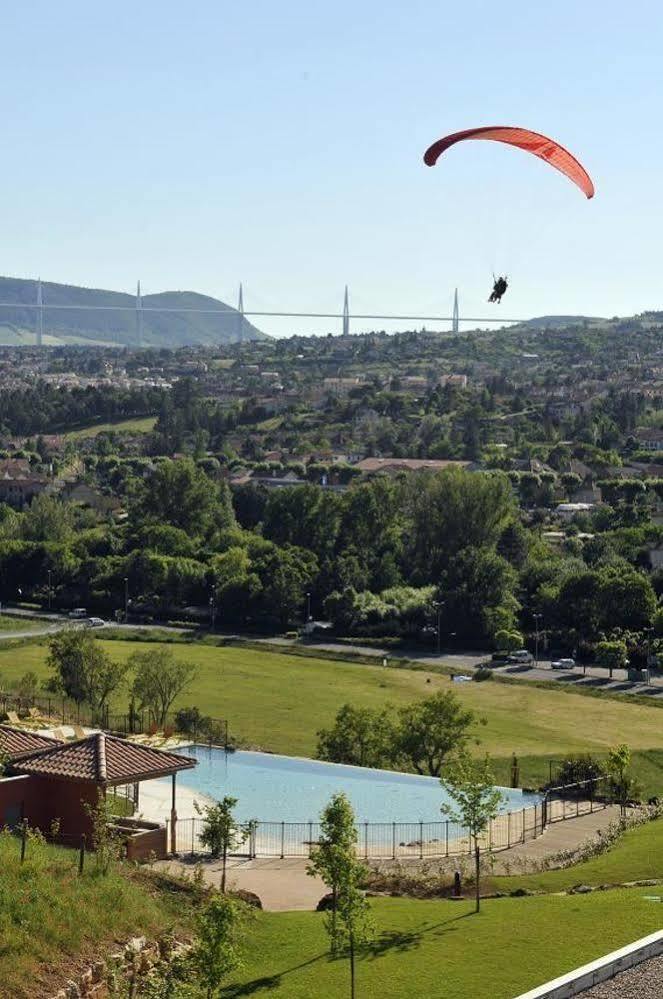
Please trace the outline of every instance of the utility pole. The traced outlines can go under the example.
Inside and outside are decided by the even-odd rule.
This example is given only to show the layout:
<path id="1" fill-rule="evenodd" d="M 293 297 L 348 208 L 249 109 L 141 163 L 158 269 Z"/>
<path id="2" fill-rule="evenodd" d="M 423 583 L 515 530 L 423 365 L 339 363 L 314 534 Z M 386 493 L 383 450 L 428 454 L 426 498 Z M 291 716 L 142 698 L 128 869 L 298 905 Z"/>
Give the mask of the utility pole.
<path id="1" fill-rule="evenodd" d="M 43 298 L 41 278 L 38 278 L 37 285 L 37 323 L 36 344 L 39 348 L 43 346 Z"/>
<path id="2" fill-rule="evenodd" d="M 346 284 L 344 295 L 343 315 L 342 326 L 342 334 L 345 338 L 350 335 L 350 325 L 349 302 L 348 286 Z"/>
<path id="3" fill-rule="evenodd" d="M 454 295 L 453 315 L 452 322 L 452 333 L 456 334 L 459 333 L 459 311 L 458 294 L 458 290 L 456 287 Z"/>
<path id="4" fill-rule="evenodd" d="M 137 283 L 136 302 L 136 339 L 138 348 L 142 348 L 143 330 L 142 296 L 141 294 L 140 279 Z"/>

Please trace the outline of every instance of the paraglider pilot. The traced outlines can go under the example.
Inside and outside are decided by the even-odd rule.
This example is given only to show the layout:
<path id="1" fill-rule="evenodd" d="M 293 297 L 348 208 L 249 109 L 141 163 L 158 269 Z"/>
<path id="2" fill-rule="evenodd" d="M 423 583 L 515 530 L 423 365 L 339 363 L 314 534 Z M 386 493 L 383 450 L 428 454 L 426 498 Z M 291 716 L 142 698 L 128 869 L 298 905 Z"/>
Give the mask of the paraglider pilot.
<path id="1" fill-rule="evenodd" d="M 494 282 L 494 286 L 488 301 L 492 303 L 500 304 L 502 296 L 505 294 L 508 284 L 506 277 L 499 276 Z"/>

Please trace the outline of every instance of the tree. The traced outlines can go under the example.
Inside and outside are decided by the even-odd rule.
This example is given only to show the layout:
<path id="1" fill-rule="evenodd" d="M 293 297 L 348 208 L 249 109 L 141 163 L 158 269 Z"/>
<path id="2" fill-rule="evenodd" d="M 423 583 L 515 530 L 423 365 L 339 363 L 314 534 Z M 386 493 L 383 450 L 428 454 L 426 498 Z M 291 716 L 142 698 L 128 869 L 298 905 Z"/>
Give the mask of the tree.
<path id="1" fill-rule="evenodd" d="M 355 951 L 369 940 L 373 930 L 369 905 L 360 887 L 367 870 L 356 858 L 357 834 L 354 813 L 349 801 L 342 792 L 333 796 L 321 814 L 321 832 L 319 844 L 312 852 L 307 874 L 321 876 L 332 890 L 332 909 L 325 923 L 330 939 L 330 947 L 333 954 L 338 954 L 345 945 L 348 949 L 350 968 L 351 999 L 355 998 Z"/>
<path id="2" fill-rule="evenodd" d="M 626 662 L 627 650 L 624 641 L 616 640 L 618 641 L 602 641 L 597 644 L 595 656 L 596 664 L 600 667 L 608 669 L 610 678 L 612 678 L 614 668 L 624 668 Z"/>
<path id="3" fill-rule="evenodd" d="M 225 894 L 226 886 L 226 874 L 228 853 L 240 846 L 250 836 L 250 824 L 239 824 L 233 816 L 233 810 L 237 804 L 238 799 L 226 795 L 222 800 L 201 807 L 194 801 L 195 810 L 203 816 L 203 828 L 200 834 L 200 841 L 210 849 L 213 857 L 222 857 L 222 867 L 221 890 Z"/>
<path id="4" fill-rule="evenodd" d="M 150 709 L 160 727 L 165 725 L 168 713 L 174 701 L 194 679 L 196 672 L 196 664 L 176 660 L 172 652 L 164 649 L 156 649 L 145 652 L 133 653 L 128 662 L 129 668 L 135 675 L 132 691 L 133 696 L 139 704 L 141 709 Z"/>
<path id="5" fill-rule="evenodd" d="M 415 769 L 417 773 L 440 776 L 445 761 L 450 754 L 462 750 L 470 737 L 470 729 L 476 719 L 472 710 L 465 710 L 456 696 L 450 692 L 439 692 L 414 702 L 400 709 L 395 744 L 397 754 Z"/>
<path id="6" fill-rule="evenodd" d="M 631 761 L 631 755 L 630 748 L 625 744 L 621 744 L 609 750 L 606 768 L 611 778 L 612 789 L 620 807 L 620 815 L 624 817 L 629 799 L 635 797 L 638 791 L 635 781 L 627 774 Z"/>
<path id="7" fill-rule="evenodd" d="M 54 673 L 53 681 L 57 689 L 78 703 L 87 702 L 99 710 L 104 709 L 110 697 L 122 684 L 128 668 L 128 664 L 113 661 L 89 632 L 77 629 L 64 629 L 50 639 L 47 663 Z"/>
<path id="8" fill-rule="evenodd" d="M 467 829 L 474 850 L 475 870 L 476 913 L 480 911 L 480 838 L 486 831 L 491 821 L 498 815 L 503 793 L 495 786 L 495 780 L 488 755 L 483 759 L 476 759 L 462 752 L 447 769 L 441 783 L 453 800 L 454 804 L 443 804 L 441 811 L 453 821 L 459 823 Z"/>
<path id="9" fill-rule="evenodd" d="M 484 550 L 495 543 L 506 524 L 512 517 L 514 503 L 509 478 L 501 473 L 466 472 L 455 469 L 449 469 L 436 474 L 422 473 L 411 476 L 408 485 L 413 530 L 412 537 L 411 563 L 424 582 L 439 579 L 450 557 L 465 549 Z"/>
<path id="10" fill-rule="evenodd" d="M 312 584 L 317 572 L 317 562 L 314 554 L 302 548 L 288 547 L 280 548 L 273 546 L 270 550 L 255 559 L 253 567 L 262 584 L 260 603 L 263 613 L 278 616 L 284 628 L 301 613 L 306 591 Z"/>
<path id="11" fill-rule="evenodd" d="M 320 876 L 332 893 L 332 901 L 330 935 L 333 949 L 337 942 L 337 933 L 336 920 L 339 889 L 345 868 L 345 854 L 354 848 L 357 841 L 357 832 L 353 809 L 346 795 L 342 792 L 334 795 L 321 814 L 320 825 L 320 832 L 317 845 L 311 853 L 311 861 L 307 869 L 307 874 Z"/>
<path id="12" fill-rule="evenodd" d="M 212 895 L 206 903 L 197 917 L 197 937 L 191 952 L 191 962 L 196 974 L 197 979 L 203 986 L 207 999 L 211 999 L 219 993 L 224 981 L 231 972 L 240 968 L 242 963 L 240 941 L 244 934 L 246 919 L 246 908 L 243 903 L 226 895 Z"/>
<path id="13" fill-rule="evenodd" d="M 134 518 L 147 523 L 169 524 L 184 531 L 192 537 L 204 535 L 214 527 L 219 528 L 233 526 L 234 518 L 230 497 L 220 484 L 212 482 L 190 459 L 181 459 L 174 461 L 162 461 L 140 487 L 132 511 Z"/>
<path id="14" fill-rule="evenodd" d="M 393 742 L 393 723 L 388 710 L 365 708 L 357 708 L 350 704 L 344 704 L 337 713 L 333 727 L 328 730 L 323 729 L 318 732 L 318 741 L 317 754 L 320 759 L 349 765 L 380 768 L 391 758 Z"/>
<path id="15" fill-rule="evenodd" d="M 514 594 L 517 578 L 515 570 L 505 559 L 489 548 L 466 548 L 449 559 L 440 577 L 439 596 L 445 603 L 445 616 L 452 621 L 456 633 L 464 638 L 491 637 L 500 629 L 513 630 L 519 605 Z"/>

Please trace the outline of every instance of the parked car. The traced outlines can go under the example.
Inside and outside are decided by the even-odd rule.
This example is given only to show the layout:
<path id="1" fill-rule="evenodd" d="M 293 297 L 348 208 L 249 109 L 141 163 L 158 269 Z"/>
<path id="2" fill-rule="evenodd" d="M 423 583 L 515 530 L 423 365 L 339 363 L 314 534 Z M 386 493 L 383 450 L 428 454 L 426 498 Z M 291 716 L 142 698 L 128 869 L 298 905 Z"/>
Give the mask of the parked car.
<path id="1" fill-rule="evenodd" d="M 505 665 L 510 661 L 509 652 L 496 652 L 491 655 L 490 663 L 494 666 Z"/>
<path id="2" fill-rule="evenodd" d="M 514 652 L 509 655 L 508 660 L 511 663 L 532 663 L 534 660 L 532 653 L 524 649 L 514 651 Z"/>
<path id="3" fill-rule="evenodd" d="M 576 665 L 574 658 L 562 658 L 551 662 L 551 668 L 554 670 L 566 670 L 573 669 Z"/>
<path id="4" fill-rule="evenodd" d="M 87 620 L 87 627 L 101 627 L 106 625 L 106 621 L 104 619 L 97 617 L 89 617 Z"/>
<path id="5" fill-rule="evenodd" d="M 83 607 L 74 608 L 68 612 L 68 617 L 74 619 L 83 619 L 88 617 L 87 609 Z"/>

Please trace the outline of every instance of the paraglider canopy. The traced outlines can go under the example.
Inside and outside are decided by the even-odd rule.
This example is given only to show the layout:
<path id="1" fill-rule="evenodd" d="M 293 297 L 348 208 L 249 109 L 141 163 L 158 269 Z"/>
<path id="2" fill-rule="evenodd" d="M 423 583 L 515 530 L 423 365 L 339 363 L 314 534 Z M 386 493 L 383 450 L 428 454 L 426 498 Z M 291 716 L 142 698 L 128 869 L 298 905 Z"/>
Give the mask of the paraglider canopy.
<path id="1" fill-rule="evenodd" d="M 522 128 L 507 126 L 484 126 L 454 133 L 438 140 L 429 147 L 424 155 L 424 162 L 429 166 L 434 166 L 441 155 L 451 146 L 461 141 L 472 139 L 480 139 L 498 141 L 524 150 L 542 159 L 561 172 L 580 188 L 589 200 L 595 192 L 593 183 L 588 173 L 576 158 L 557 142 L 541 134 Z"/>

